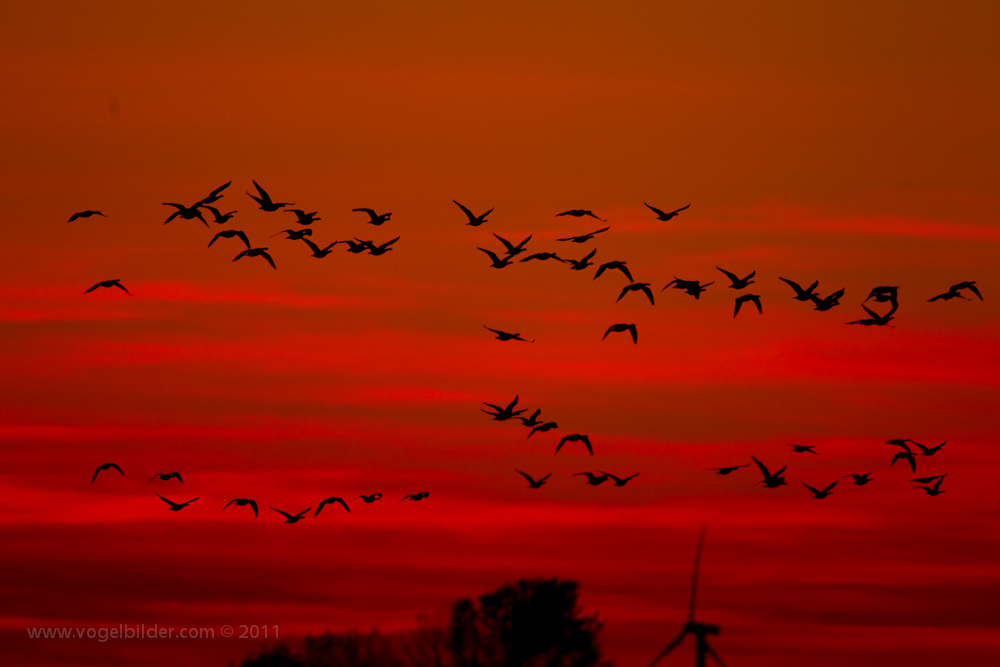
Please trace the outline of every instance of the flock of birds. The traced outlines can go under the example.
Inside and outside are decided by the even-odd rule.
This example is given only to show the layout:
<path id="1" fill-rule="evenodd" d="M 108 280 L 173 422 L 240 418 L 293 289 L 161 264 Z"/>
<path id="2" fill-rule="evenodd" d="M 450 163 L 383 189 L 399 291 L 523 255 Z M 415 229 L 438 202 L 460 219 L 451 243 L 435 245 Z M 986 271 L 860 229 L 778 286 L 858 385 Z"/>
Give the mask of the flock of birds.
<path id="1" fill-rule="evenodd" d="M 390 251 L 401 236 L 380 244 L 358 238 L 334 241 L 321 247 L 311 240 L 313 223 L 321 220 L 317 212 L 291 208 L 295 202 L 275 202 L 263 187 L 253 180 L 257 194 L 246 192 L 264 212 L 292 212 L 299 227 L 280 230 L 271 236 L 285 235 L 286 240 L 303 242 L 315 258 L 325 258 L 339 244 L 344 244 L 348 253 L 380 256 Z M 231 180 L 190 206 L 169 202 L 162 204 L 174 208 L 164 225 L 176 219 L 197 220 L 211 228 L 204 215 L 211 214 L 213 223 L 223 225 L 232 220 L 238 211 L 221 212 L 214 204 L 221 199 Z M 861 305 L 868 317 L 846 322 L 866 326 L 888 326 L 898 309 L 898 286 L 875 286 Z M 519 420 L 531 430 L 526 437 L 558 428 L 557 422 L 539 420 L 540 408 L 529 417 L 520 416 L 528 409 L 517 409 L 519 396 L 504 407 L 484 402 L 493 421 Z M 827 311 L 839 305 L 846 291 L 842 288 L 824 296 L 817 292 L 818 280 L 804 288 L 796 281 L 778 277 L 794 291 L 793 300 L 811 303 L 816 311 Z M 635 281 L 626 261 L 616 260 L 598 264 L 593 281 L 607 272 L 617 271 L 628 281 L 619 294 L 616 303 L 635 291 L 644 295 L 652 306 L 656 304 L 650 282 Z M 277 268 L 268 246 L 253 246 L 243 230 L 225 229 L 216 233 L 208 243 L 208 249 L 221 239 L 237 239 L 246 246 L 233 258 L 234 262 L 246 257 L 259 257 Z M 502 269 L 512 265 L 518 256 L 526 252 L 532 235 L 515 244 L 495 233 L 504 250 L 498 252 L 482 247 L 476 248 L 487 255 L 493 268 Z M 886 443 L 902 448 L 892 459 L 890 465 L 902 460 L 916 473 L 916 456 L 932 456 L 946 444 L 928 447 L 909 439 L 894 439 Z M 571 270 L 582 271 L 596 264 L 592 260 L 598 251 L 594 248 L 580 259 L 566 259 L 551 251 L 529 254 L 517 262 L 552 261 L 570 265 Z M 660 291 L 672 288 L 698 299 L 716 281 L 685 280 L 675 276 Z M 927 301 L 970 300 L 965 291 L 983 299 L 975 281 L 962 281 Z M 596 486 L 611 480 L 615 486 L 624 486 L 640 473 L 621 477 L 602 471 L 584 471 L 572 475 L 587 477 L 586 484 Z M 751 457 L 763 476 L 761 483 L 768 489 L 785 485 L 786 465 L 773 473 L 756 457 Z M 716 266 L 729 282 L 728 288 L 741 292 L 755 282 L 756 270 L 743 276 Z M 947 473 L 913 479 L 926 494 L 936 497 Z M 592 456 L 595 450 L 587 434 L 574 433 L 561 438 L 555 450 L 556 455 L 567 444 L 580 442 Z M 743 305 L 750 302 L 763 315 L 761 295 L 747 292 L 735 297 L 733 317 L 737 317 Z M 601 340 L 613 333 L 629 333 L 634 344 L 638 344 L 638 331 L 635 323 L 617 323 L 609 326 Z M 610 224 L 588 233 L 560 238 L 556 242 L 583 244 L 610 230 Z M 462 204 L 453 200 L 468 219 L 467 225 L 477 227 L 486 223 L 494 208 L 478 215 Z M 370 208 L 356 208 L 351 211 L 367 215 L 369 224 L 378 227 L 391 220 L 392 213 L 378 213 Z M 669 221 L 688 209 L 690 204 L 668 212 L 644 203 L 660 221 Z M 535 342 L 522 336 L 484 325 L 500 341 Z M 97 282 L 84 292 L 89 293 L 101 288 L 117 288 L 133 296 L 118 278 Z M 559 217 L 591 218 L 607 222 L 588 209 L 571 209 L 555 215 Z M 347 500 L 332 495 L 318 503 L 314 517 L 328 504 L 340 504 L 347 512 L 351 511 Z M 801 481 L 817 500 L 829 497 L 839 479 L 820 490 Z M 545 485 L 552 473 L 538 479 L 516 468 L 533 490 Z M 312 510 L 312 506 L 294 515 L 271 506 L 291 524 L 299 521 Z M 249 506 L 258 517 L 258 505 L 254 499 L 236 498 L 225 505 Z M 863 486 L 872 481 L 871 473 L 845 475 L 841 479 L 852 478 L 855 485 Z M 720 475 L 728 475 L 752 463 L 708 468 Z M 106 214 L 96 209 L 73 213 L 68 222 Z M 156 493 L 174 511 L 179 511 L 200 498 L 178 504 Z M 153 479 L 183 481 L 179 472 L 154 474 Z M 405 495 L 400 501 L 419 501 L 430 496 L 428 491 Z M 125 475 L 116 463 L 105 463 L 95 470 L 91 485 L 101 471 L 112 468 Z M 370 504 L 382 498 L 381 492 L 352 498 Z M 813 446 L 791 445 L 793 452 L 817 454 Z M 889 310 L 881 314 L 866 305 L 871 301 L 889 306 Z"/>

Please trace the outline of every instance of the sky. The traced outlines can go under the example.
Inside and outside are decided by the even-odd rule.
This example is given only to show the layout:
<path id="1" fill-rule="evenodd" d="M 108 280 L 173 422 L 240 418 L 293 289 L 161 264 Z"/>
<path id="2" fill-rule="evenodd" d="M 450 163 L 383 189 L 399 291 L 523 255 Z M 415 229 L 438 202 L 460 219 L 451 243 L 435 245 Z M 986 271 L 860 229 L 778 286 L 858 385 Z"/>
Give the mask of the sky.
<path id="1" fill-rule="evenodd" d="M 1000 61 L 995 2 L 779 2 L 505 3 L 38 2 L 0 5 L 0 174 L 5 260 L 0 266 L 0 592 L 0 639 L 13 665 L 224 665 L 262 647 L 262 640 L 116 641 L 28 639 L 33 627 L 278 625 L 282 639 L 351 628 L 401 630 L 446 619 L 451 603 L 521 578 L 558 577 L 579 581 L 581 606 L 603 619 L 602 651 L 621 667 L 643 667 L 675 636 L 686 618 L 691 567 L 699 532 L 706 525 L 697 617 L 723 629 L 711 643 L 729 666 L 993 664 L 1000 653 L 1000 554 L 998 265 Z M 256 180 L 277 199 L 320 214 L 311 238 L 320 245 L 355 238 L 396 243 L 381 257 L 334 250 L 322 260 L 275 232 L 301 228 L 290 213 L 261 211 L 245 193 Z M 651 282 L 655 306 L 637 292 L 616 301 L 626 278 L 539 260 L 495 270 L 480 249 L 503 250 L 494 234 L 564 258 L 625 261 L 638 282 Z M 871 287 L 899 286 L 899 308 L 890 327 L 852 326 Z M 170 201 L 190 205 L 229 180 L 218 207 L 238 213 L 224 225 L 168 218 Z M 559 428 L 532 436 L 518 421 L 495 422 L 481 412 L 483 402 L 504 405 L 515 398 Z M 298 512 L 327 496 L 385 495 L 288 525 L 267 506 Z M 735 296 L 717 267 L 754 278 L 764 314 L 747 305 L 733 318 Z M 892 460 L 894 437 L 947 446 L 910 469 Z M 722 477 L 705 468 L 751 463 L 751 456 L 786 470 L 787 486 L 765 490 L 755 465 Z M 797 300 L 779 276 L 845 296 L 825 313 Z M 274 257 L 233 260 L 241 241 L 212 236 L 236 228 Z M 624 487 L 588 486 L 578 472 L 638 475 Z M 676 277 L 715 283 L 698 299 L 662 287 Z M 926 301 L 971 279 L 985 298 Z M 926 496 L 909 479 L 947 473 L 940 496 Z M 572 443 L 553 455 L 561 436 L 587 433 L 595 455 Z M 223 505 L 239 496 L 258 500 L 261 516 Z M 615 323 L 636 323 L 639 343 L 622 333 L 600 338 Z M 496 341 L 484 326 L 522 334 L 530 343 Z M 393 214 L 384 226 L 371 226 L 358 206 Z M 134 293 L 84 289 L 113 277 Z M 673 220 L 658 221 L 644 203 L 669 211 L 691 204 Z M 453 200 L 490 217 L 473 228 Z M 175 514 L 153 494 L 196 502 Z M 802 483 L 821 488 L 839 479 L 830 497 L 816 501 Z M 534 491 L 514 469 L 552 478 Z M 556 241 L 611 226 L 584 245 Z M 555 215 L 586 208 L 608 222 Z M 866 471 L 874 482 L 858 487 L 842 476 Z M 91 485 L 95 467 L 112 460 L 125 472 L 103 471 Z M 663 664 L 690 662 L 690 644 Z M 185 482 L 147 479 L 177 469 Z M 818 455 L 792 452 L 789 443 L 815 446 Z M 87 208 L 107 215 L 65 222 Z M 421 490 L 431 495 L 419 503 L 397 501 Z"/>

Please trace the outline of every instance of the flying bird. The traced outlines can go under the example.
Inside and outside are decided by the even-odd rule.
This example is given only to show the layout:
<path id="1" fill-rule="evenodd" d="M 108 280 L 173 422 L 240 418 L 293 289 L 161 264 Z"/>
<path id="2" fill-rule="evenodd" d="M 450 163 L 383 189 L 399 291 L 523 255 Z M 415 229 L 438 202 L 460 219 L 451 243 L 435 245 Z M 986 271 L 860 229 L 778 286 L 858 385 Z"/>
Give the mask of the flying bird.
<path id="1" fill-rule="evenodd" d="M 556 455 L 566 442 L 582 442 L 586 447 L 590 454 L 594 454 L 592 446 L 587 435 L 579 434 L 573 434 L 562 437 L 555 451 Z"/>
<path id="2" fill-rule="evenodd" d="M 515 256 L 527 250 L 525 246 L 531 239 L 533 235 L 529 235 L 526 239 L 522 240 L 519 244 L 515 245 L 511 243 L 502 237 L 495 233 L 493 234 L 506 248 L 506 254 L 511 257 Z"/>
<path id="3" fill-rule="evenodd" d="M 232 181 L 230 181 L 215 189 L 206 197 L 195 204 L 194 207 L 204 207 L 207 205 L 215 202 L 222 198 L 221 193 L 230 186 Z"/>
<path id="4" fill-rule="evenodd" d="M 636 473 L 628 477 L 620 478 L 610 473 L 606 473 L 605 471 L 599 471 L 604 475 L 610 478 L 614 481 L 614 485 L 618 487 L 624 486 L 632 479 L 638 476 L 640 473 Z"/>
<path id="5" fill-rule="evenodd" d="M 342 505 L 349 514 L 351 511 L 348 505 L 343 498 L 332 496 L 321 501 L 317 507 L 314 517 L 318 515 L 325 505 L 330 504 L 338 503 Z"/>
<path id="6" fill-rule="evenodd" d="M 496 334 L 496 340 L 506 341 L 513 340 L 532 343 L 535 342 L 534 340 L 528 341 L 522 338 L 519 333 L 509 333 L 502 331 L 493 329 L 484 325 L 484 328 Z"/>
<path id="7" fill-rule="evenodd" d="M 620 324 L 615 324 L 609 327 L 602 338 L 602 340 L 606 339 L 607 335 L 613 332 L 621 332 L 630 331 L 634 344 L 637 344 L 637 329 L 635 324 L 626 324 L 622 323 Z"/>
<path id="8" fill-rule="evenodd" d="M 152 476 L 147 484 L 151 483 L 154 479 L 158 478 L 162 481 L 167 481 L 172 478 L 176 478 L 179 482 L 183 483 L 183 480 L 179 472 L 173 471 L 175 472 L 163 473 L 157 473 Z"/>
<path id="9" fill-rule="evenodd" d="M 919 478 L 908 480 L 911 482 L 916 482 L 922 484 L 927 484 L 937 479 L 946 477 L 947 473 L 942 475 L 937 475 Z"/>
<path id="10" fill-rule="evenodd" d="M 930 302 L 938 300 L 949 300 L 958 297 L 967 300 L 971 300 L 961 294 L 961 290 L 968 289 L 974 293 L 980 300 L 983 300 L 981 293 L 975 285 L 975 281 L 966 281 L 951 286 L 947 292 L 938 295 L 928 300 Z"/>
<path id="11" fill-rule="evenodd" d="M 898 295 L 898 286 L 877 286 L 872 289 L 863 304 L 874 298 L 876 302 L 884 303 L 889 301 L 893 307 L 893 312 L 897 309 L 898 305 L 897 297 Z"/>
<path id="12" fill-rule="evenodd" d="M 535 489 L 539 488 L 545 484 L 547 479 L 551 476 L 551 472 L 538 480 L 533 479 L 531 476 L 517 469 L 514 470 L 522 475 L 529 483 L 529 488 Z"/>
<path id="13" fill-rule="evenodd" d="M 170 505 L 169 511 L 179 511 L 185 507 L 201 498 L 197 497 L 183 503 L 176 503 L 166 498 L 159 494 L 155 494 L 162 500 L 166 503 Z"/>
<path id="14" fill-rule="evenodd" d="M 852 474 L 846 475 L 841 478 L 842 479 L 849 477 L 853 478 L 855 485 L 864 485 L 872 481 L 871 476 L 871 472 L 861 474 Z"/>
<path id="15" fill-rule="evenodd" d="M 293 524 L 303 519 L 312 508 L 311 506 L 297 514 L 293 515 L 273 507 L 274 506 L 268 506 L 274 511 L 284 516 L 286 519 L 285 523 L 289 524 Z"/>
<path id="16" fill-rule="evenodd" d="M 94 285 L 85 291 L 84 293 L 88 293 L 93 291 L 98 288 L 105 288 L 116 287 L 126 292 L 130 296 L 134 296 L 120 283 L 120 279 L 112 279 L 99 282 Z"/>
<path id="17" fill-rule="evenodd" d="M 821 499 L 825 498 L 832 493 L 832 489 L 838 484 L 838 481 L 835 481 L 824 489 L 822 490 L 818 490 L 803 482 L 801 483 L 814 494 L 814 499 Z"/>
<path id="18" fill-rule="evenodd" d="M 100 211 L 92 210 L 87 210 L 74 213 L 67 222 L 72 222 L 80 218 L 88 218 L 95 215 L 99 215 L 103 217 L 108 217 Z"/>
<path id="19" fill-rule="evenodd" d="M 592 211 L 588 210 L 575 209 L 571 210 L 565 211 L 556 215 L 555 217 L 569 216 L 576 217 L 580 217 L 587 216 L 592 217 L 606 223 L 606 220 L 602 219 L 595 215 Z"/>
<path id="20" fill-rule="evenodd" d="M 108 462 L 98 466 L 93 475 L 91 485 L 95 482 L 98 475 L 101 471 L 111 469 L 116 469 L 123 477 L 124 474 L 121 468 L 117 464 Z"/>
<path id="21" fill-rule="evenodd" d="M 475 227 L 481 225 L 487 221 L 487 216 L 493 211 L 495 207 L 478 216 L 474 215 L 468 208 L 454 200 L 452 201 L 465 213 L 469 220 L 467 224 Z"/>
<path id="22" fill-rule="evenodd" d="M 762 481 L 766 488 L 776 488 L 781 485 L 787 484 L 782 474 L 788 466 L 784 466 L 773 474 L 771 474 L 766 466 L 754 457 L 751 458 L 758 466 L 764 478 Z"/>
<path id="23" fill-rule="evenodd" d="M 654 305 L 654 297 L 649 287 L 650 283 L 632 283 L 624 288 L 616 301 L 616 303 L 622 299 L 626 294 L 632 291 L 642 291 L 647 297 L 652 305 Z"/>
<path id="24" fill-rule="evenodd" d="M 223 509 L 223 511 L 233 504 L 240 506 L 250 506 L 254 512 L 255 518 L 259 517 L 258 506 L 254 499 L 248 499 L 238 498 L 230 501 L 226 505 Z"/>
<path id="25" fill-rule="evenodd" d="M 332 252 L 332 248 L 339 243 L 339 241 L 335 241 L 323 248 L 319 248 L 315 243 L 306 238 L 300 238 L 300 240 L 308 245 L 312 252 L 312 256 L 318 258 L 323 258 Z"/>
<path id="26" fill-rule="evenodd" d="M 796 293 L 795 300 L 802 301 L 811 301 L 815 295 L 814 292 L 818 286 L 818 281 L 816 281 L 806 289 L 804 289 L 796 282 L 780 277 L 778 279 L 788 284 Z"/>
<path id="27" fill-rule="evenodd" d="M 477 249 L 487 254 L 492 259 L 492 267 L 500 269 L 505 267 L 512 263 L 512 255 L 505 255 L 502 260 L 494 253 L 490 250 L 479 247 Z"/>
<path id="28" fill-rule="evenodd" d="M 622 272 L 627 279 L 631 282 L 633 282 L 632 276 L 624 261 L 613 261 L 601 265 L 598 269 L 594 277 L 594 281 L 607 270 L 617 269 Z"/>
<path id="29" fill-rule="evenodd" d="M 400 235 L 391 240 L 378 246 L 376 246 L 369 242 L 369 254 L 376 256 L 384 254 L 392 249 L 391 246 L 400 239 Z"/>
<path id="30" fill-rule="evenodd" d="M 741 465 L 731 466 L 725 467 L 711 468 L 707 468 L 707 470 L 715 471 L 720 475 L 727 475 L 743 467 L 748 467 L 752 464 L 745 464 Z"/>
<path id="31" fill-rule="evenodd" d="M 166 202 L 162 204 L 174 207 L 178 209 L 172 213 L 163 224 L 166 224 L 170 222 L 175 218 L 179 216 L 183 219 L 190 220 L 196 218 L 202 221 L 205 226 L 208 227 L 208 225 L 201 213 L 200 209 L 196 205 L 189 208 L 180 204 Z"/>
<path id="32" fill-rule="evenodd" d="M 597 486 L 605 482 L 609 479 L 609 475 L 604 474 L 597 476 L 590 472 L 582 472 L 573 474 L 573 476 L 586 476 L 588 480 L 586 484 L 594 486 Z"/>
<path id="33" fill-rule="evenodd" d="M 556 239 L 557 241 L 579 243 L 584 243 L 592 239 L 596 235 L 605 232 L 611 228 L 607 225 L 606 227 L 590 233 L 582 235 Z"/>
<path id="34" fill-rule="evenodd" d="M 909 447 L 906 443 L 910 441 L 907 439 L 892 439 L 886 441 L 885 444 L 888 444 L 901 447 L 909 451 Z"/>
<path id="35" fill-rule="evenodd" d="M 681 212 L 689 208 L 690 204 L 670 212 L 665 212 L 644 202 L 644 205 L 651 210 L 657 215 L 657 219 L 663 221 L 667 221 L 675 217 Z"/>
<path id="36" fill-rule="evenodd" d="M 529 439 L 536 432 L 545 432 L 553 429 L 558 427 L 558 424 L 555 422 L 547 422 L 545 423 L 534 427 L 528 435 L 526 439 Z"/>
<path id="37" fill-rule="evenodd" d="M 580 260 L 576 260 L 570 259 L 565 261 L 571 265 L 571 269 L 577 271 L 582 270 L 594 264 L 589 261 L 597 253 L 596 248 Z"/>
<path id="38" fill-rule="evenodd" d="M 798 453 L 810 453 L 816 455 L 819 453 L 814 450 L 815 445 L 794 445 L 789 443 L 789 446 L 792 447 L 792 451 Z"/>
<path id="39" fill-rule="evenodd" d="M 497 412 L 490 412 L 486 410 L 481 410 L 481 411 L 491 415 L 495 421 L 504 421 L 512 418 L 527 411 L 527 408 L 517 411 L 513 410 L 519 400 L 519 396 L 515 396 L 515 398 L 508 404 L 506 408 L 501 408 L 498 406 L 484 402 L 483 404 L 495 410 Z"/>
<path id="40" fill-rule="evenodd" d="M 676 289 L 682 290 L 698 299 L 700 298 L 700 294 L 709 286 L 715 283 L 713 281 L 708 283 L 702 284 L 698 281 L 691 281 L 679 279 L 675 277 L 673 280 L 665 285 L 661 292 L 672 286 Z"/>
<path id="41" fill-rule="evenodd" d="M 413 501 L 419 501 L 424 499 L 429 496 L 429 492 L 424 491 L 418 493 L 412 494 L 408 494 L 401 499 L 397 504 L 409 499 Z"/>
<path id="42" fill-rule="evenodd" d="M 250 250 L 251 246 L 245 233 L 239 230 L 225 230 L 218 233 L 214 236 L 208 245 L 209 249 L 219 238 L 232 238 L 236 237 L 243 241 L 247 248 Z"/>
<path id="43" fill-rule="evenodd" d="M 554 253 L 544 252 L 540 253 L 533 254 L 525 258 L 520 260 L 520 262 L 525 262 L 533 260 L 543 260 L 554 259 L 560 262 L 566 263 L 566 260 L 564 260 L 559 257 Z"/>
<path id="44" fill-rule="evenodd" d="M 885 315 L 880 315 L 862 304 L 862 308 L 868 313 L 870 317 L 848 322 L 846 324 L 850 325 L 857 324 L 865 326 L 884 326 L 894 319 L 893 310 Z"/>
<path id="45" fill-rule="evenodd" d="M 911 468 L 911 471 L 915 473 L 916 466 L 914 454 L 912 452 L 908 447 L 906 450 L 895 454 L 890 465 L 893 466 L 897 460 L 904 460 L 908 462 Z"/>
<path id="46" fill-rule="evenodd" d="M 268 250 L 267 246 L 262 248 L 253 248 L 245 250 L 238 254 L 232 261 L 234 262 L 245 256 L 250 257 L 260 256 L 267 260 L 271 264 L 272 268 L 276 269 L 274 262 L 270 255 L 266 251 Z"/>
<path id="47" fill-rule="evenodd" d="M 234 216 L 238 211 L 231 211 L 224 214 L 219 211 L 219 209 L 209 205 L 203 205 L 200 207 L 207 209 L 213 214 L 215 223 L 220 224 L 224 224 Z"/>
<path id="48" fill-rule="evenodd" d="M 260 209 L 269 212 L 273 212 L 278 210 L 283 207 L 287 206 L 294 205 L 294 202 L 283 202 L 275 203 L 264 189 L 253 179 L 253 183 L 257 190 L 260 196 L 256 196 L 248 192 L 246 193 L 258 203 Z M 299 218 L 300 224 L 311 224 L 315 219 L 309 219 L 308 222 L 303 222 L 303 211 L 297 211 L 296 214 Z M 312 213 L 307 215 L 312 217 L 316 213 Z"/>
<path id="49" fill-rule="evenodd" d="M 283 233 L 287 234 L 286 239 L 291 240 L 300 240 L 307 236 L 311 236 L 314 230 L 310 228 L 306 228 L 299 230 L 288 229 L 280 231 L 268 238 L 273 238 L 273 237 Z"/>
<path id="50" fill-rule="evenodd" d="M 348 245 L 348 252 L 358 254 L 370 249 L 372 245 L 371 241 L 348 240 L 343 242 Z"/>
<path id="51" fill-rule="evenodd" d="M 523 417 L 519 417 L 519 418 L 525 426 L 530 428 L 543 423 L 537 419 L 542 409 L 537 409 L 531 416 L 527 418 Z"/>
<path id="52" fill-rule="evenodd" d="M 730 272 L 719 267 L 715 267 L 721 272 L 725 274 L 732 283 L 727 287 L 734 289 L 742 289 L 755 282 L 752 278 L 755 276 L 755 270 L 743 278 L 739 278 L 737 275 Z"/>
<path id="53" fill-rule="evenodd" d="M 932 447 L 928 447 L 921 444 L 917 442 L 912 440 L 907 441 L 911 443 L 920 449 L 920 455 L 927 456 L 931 456 L 941 449 L 945 445 L 947 441 L 943 442 L 936 446 Z"/>
<path id="54" fill-rule="evenodd" d="M 361 499 L 364 503 L 369 504 L 373 503 L 383 497 L 383 493 L 377 492 L 369 495 L 361 495 L 351 500 Z"/>
<path id="55" fill-rule="evenodd" d="M 838 305 L 839 305 L 839 299 L 843 296 L 845 289 L 843 288 L 825 297 L 821 298 L 816 295 L 812 295 L 811 299 L 815 305 L 814 310 L 821 311 L 826 311 Z"/>
<path id="56" fill-rule="evenodd" d="M 745 294 L 735 299 L 734 318 L 738 315 L 743 304 L 749 301 L 754 303 L 759 313 L 762 314 L 762 307 L 759 295 L 749 294 Z"/>
<path id="57" fill-rule="evenodd" d="M 924 490 L 927 495 L 932 496 L 936 496 L 945 492 L 939 489 L 944 480 L 944 476 L 940 476 L 937 481 L 933 486 L 916 486 L 913 488 L 919 488 Z"/>
<path id="58" fill-rule="evenodd" d="M 322 219 L 318 216 L 318 212 L 308 212 L 298 209 L 288 209 L 285 211 L 295 214 L 297 223 L 303 225 L 310 225 L 314 222 Z"/>
<path id="59" fill-rule="evenodd" d="M 354 212 L 362 212 L 367 214 L 370 217 L 369 224 L 379 226 L 388 221 L 392 214 L 391 212 L 383 214 L 377 214 L 373 209 L 367 208 L 356 208 L 351 210 Z"/>

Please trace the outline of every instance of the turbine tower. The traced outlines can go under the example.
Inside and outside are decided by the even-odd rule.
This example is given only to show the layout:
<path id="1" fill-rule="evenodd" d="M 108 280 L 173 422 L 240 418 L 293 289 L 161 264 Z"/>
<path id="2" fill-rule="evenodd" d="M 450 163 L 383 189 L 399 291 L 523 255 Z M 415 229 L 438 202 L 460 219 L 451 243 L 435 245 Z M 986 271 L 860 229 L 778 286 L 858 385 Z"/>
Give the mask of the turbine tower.
<path id="1" fill-rule="evenodd" d="M 705 530 L 703 526 L 697 549 L 692 578 L 692 585 L 688 619 L 681 633 L 650 663 L 649 667 L 653 667 L 677 647 L 689 633 L 696 638 L 696 667 L 706 667 L 706 656 L 711 656 L 720 667 L 725 667 L 724 663 L 711 647 L 706 639 L 707 635 L 718 635 L 720 630 L 719 626 L 706 624 L 695 621 L 695 602 L 701 553 L 705 535 Z"/>

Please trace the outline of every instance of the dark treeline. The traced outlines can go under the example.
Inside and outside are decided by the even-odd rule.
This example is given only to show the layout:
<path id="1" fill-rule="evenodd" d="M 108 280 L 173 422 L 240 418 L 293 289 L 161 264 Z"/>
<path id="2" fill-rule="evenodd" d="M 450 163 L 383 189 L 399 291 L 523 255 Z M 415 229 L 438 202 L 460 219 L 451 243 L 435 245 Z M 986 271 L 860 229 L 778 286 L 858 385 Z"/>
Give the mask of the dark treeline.
<path id="1" fill-rule="evenodd" d="M 545 580 L 537 579 L 508 584 L 475 600 L 461 599 L 454 604 L 449 622 L 445 627 L 423 626 L 409 632 L 391 633 L 350 631 L 305 637 L 299 648 L 280 644 L 244 660 L 239 667 L 614 667 L 613 663 L 602 658 L 597 636 L 603 624 L 594 616 L 584 616 L 577 602 L 577 585 L 574 581 Z"/>

